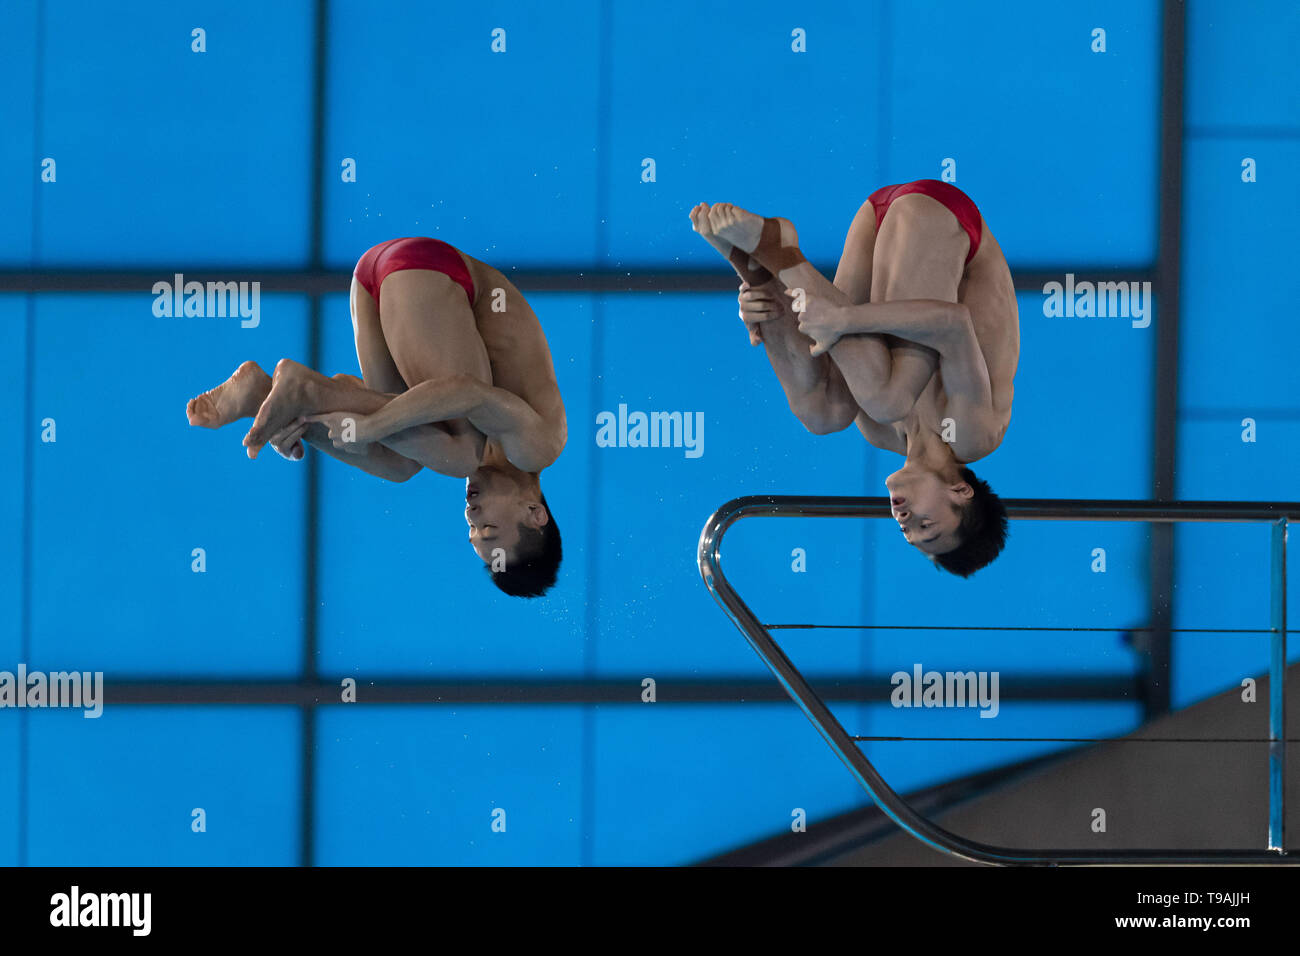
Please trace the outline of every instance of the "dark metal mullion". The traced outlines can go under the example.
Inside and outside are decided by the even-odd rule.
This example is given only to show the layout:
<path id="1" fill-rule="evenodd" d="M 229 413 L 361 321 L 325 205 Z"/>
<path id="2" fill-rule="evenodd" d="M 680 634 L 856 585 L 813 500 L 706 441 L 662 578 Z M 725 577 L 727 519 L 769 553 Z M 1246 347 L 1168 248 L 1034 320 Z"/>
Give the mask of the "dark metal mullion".
<path id="1" fill-rule="evenodd" d="M 613 268 L 573 266 L 569 267 L 506 269 L 505 273 L 523 292 L 735 292 L 738 280 L 724 269 L 705 268 L 672 270 L 654 266 Z M 174 265 L 153 267 L 26 270 L 0 269 L 0 292 L 146 292 L 162 276 L 169 277 L 178 270 Z M 203 281 L 208 277 L 225 282 L 258 282 L 262 292 L 291 292 L 318 295 L 347 291 L 352 273 L 324 267 L 302 270 L 214 264 L 178 268 L 188 279 Z M 1015 289 L 1022 292 L 1040 292 L 1048 282 L 1059 282 L 1066 272 L 1078 272 L 1078 267 L 1062 265 L 1058 267 L 1012 268 Z M 1088 270 L 1087 279 L 1097 282 L 1157 282 L 1158 266 Z M 835 263 L 814 264 L 823 274 L 834 275 Z M 319 218 L 320 210 L 313 210 L 313 222 Z"/>
<path id="2" fill-rule="evenodd" d="M 1185 12 L 1182 0 L 1165 0 L 1162 8 L 1158 244 L 1155 286 L 1157 298 L 1156 349 L 1153 386 L 1152 443 L 1152 498 L 1157 501 L 1173 501 L 1176 489 L 1176 466 L 1178 414 L 1181 225 L 1185 35 Z M 1147 643 L 1147 667 L 1144 679 L 1144 694 L 1148 719 L 1170 712 L 1172 703 L 1173 651 L 1172 645 L 1173 593 L 1175 578 L 1175 530 L 1173 524 L 1157 524 L 1150 531 L 1149 622 L 1155 629 Z"/>
<path id="3" fill-rule="evenodd" d="M 313 124 L 310 181 L 311 185 L 310 260 L 312 272 L 324 272 L 323 227 L 324 182 L 323 177 L 328 39 L 328 0 L 317 0 L 314 6 L 316 47 L 313 74 Z M 304 581 L 302 680 L 304 684 L 317 684 L 319 545 L 319 455 L 307 455 L 304 543 L 305 560 Z M 316 699 L 309 695 L 299 701 L 301 720 L 300 795 L 300 866 L 309 867 L 315 863 L 315 836 Z M 310 299 L 307 351 L 312 368 L 320 368 L 322 353 L 323 290 L 314 289 Z"/>
<path id="4" fill-rule="evenodd" d="M 305 687 L 317 684 L 317 660 L 319 540 L 317 523 L 319 515 L 319 455 L 307 455 L 305 476 L 306 490 L 304 507 L 303 634 L 302 679 L 299 686 Z M 310 867 L 314 862 L 314 795 L 316 726 L 315 695 L 299 696 L 297 703 L 300 708 L 300 866 Z M 312 295 L 310 305 L 310 319 L 308 335 L 308 350 L 313 368 L 318 367 L 320 348 L 319 324 L 321 316 L 321 303 L 319 295 Z"/>
<path id="5" fill-rule="evenodd" d="M 596 84 L 596 173 L 593 180 L 595 214 L 594 219 L 596 272 L 609 274 L 606 264 L 609 252 L 609 213 L 612 76 L 614 34 L 612 0 L 602 0 L 599 11 L 598 33 L 600 37 Z M 590 701 L 581 710 L 581 787 L 579 796 L 580 834 L 579 859 L 582 866 L 592 866 L 595 859 L 597 787 L 597 718 L 595 701 Z M 589 515 L 586 543 L 587 603 L 584 614 L 583 676 L 586 687 L 596 683 L 601 615 L 595 595 L 602 574 L 598 554 L 600 543 L 600 523 Z M 600 407 L 605 382 L 602 370 L 605 348 L 605 304 L 597 294 L 592 300 L 591 374 L 589 393 L 593 407 Z M 590 455 L 587 474 L 592 496 L 599 495 L 602 484 L 602 462 L 599 455 Z M 512 280 L 529 292 L 546 288 L 547 284 L 516 270 L 510 273 Z M 607 291 L 596 284 L 585 283 L 578 275 L 578 286 L 571 291 L 590 292 Z"/>
<path id="6" fill-rule="evenodd" d="M 569 678 L 533 679 L 499 675 L 481 679 L 358 679 L 358 705 L 399 704 L 628 705 L 641 703 L 641 676 L 635 675 L 601 678 L 577 675 Z M 306 680 L 197 679 L 191 680 L 117 679 L 106 679 L 106 705 L 161 705 L 180 704 L 332 706 L 341 704 L 338 681 L 328 677 Z M 1045 701 L 1066 700 L 1132 702 L 1134 686 L 1130 675 L 1116 674 L 1081 677 L 1028 673 L 1004 677 L 999 688 L 1006 699 Z M 686 675 L 661 675 L 657 680 L 657 699 L 662 703 L 733 703 L 786 700 L 785 694 L 766 677 L 711 678 Z M 808 679 L 826 699 L 839 701 L 888 702 L 892 690 L 888 674 L 855 674 L 812 674 Z"/>

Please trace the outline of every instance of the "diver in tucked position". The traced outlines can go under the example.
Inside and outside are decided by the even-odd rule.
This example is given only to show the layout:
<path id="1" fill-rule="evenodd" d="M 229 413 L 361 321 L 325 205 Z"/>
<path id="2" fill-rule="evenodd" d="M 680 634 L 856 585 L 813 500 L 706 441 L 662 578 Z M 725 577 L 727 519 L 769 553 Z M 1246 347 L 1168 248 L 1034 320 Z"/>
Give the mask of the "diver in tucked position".
<path id="1" fill-rule="evenodd" d="M 998 497 L 966 466 L 998 448 L 1010 421 L 1019 346 L 1018 311 L 1012 279 L 1004 255 L 973 202 L 954 186 L 930 179 L 877 189 L 859 209 L 849 229 L 833 285 L 802 256 L 793 224 L 782 218 L 762 218 L 730 204 L 699 204 L 690 212 L 693 228 L 730 261 L 741 278 L 740 313 L 754 345 L 763 345 L 795 415 L 814 434 L 837 432 L 854 422 L 871 445 L 905 455 L 904 467 L 885 478 L 893 513 L 907 542 L 928 555 L 937 566 L 966 578 L 992 561 L 1003 550 L 1007 514 Z"/>
<path id="2" fill-rule="evenodd" d="M 304 443 L 380 478 L 404 482 L 425 468 L 465 480 L 469 541 L 500 589 L 513 596 L 540 596 L 554 583 L 562 554 L 559 531 L 540 488 L 539 473 L 554 462 L 567 443 L 566 418 L 548 344 L 538 319 L 519 291 L 496 269 L 434 238 L 399 238 L 371 247 L 357 263 L 351 287 L 351 314 L 362 379 L 343 374 L 328 377 L 290 359 L 281 359 L 271 377 L 254 362 L 244 362 L 226 382 L 188 402 L 189 423 L 215 429 L 243 418 L 255 417 L 243 442 L 251 459 L 267 444 L 292 461 L 304 457 Z"/>

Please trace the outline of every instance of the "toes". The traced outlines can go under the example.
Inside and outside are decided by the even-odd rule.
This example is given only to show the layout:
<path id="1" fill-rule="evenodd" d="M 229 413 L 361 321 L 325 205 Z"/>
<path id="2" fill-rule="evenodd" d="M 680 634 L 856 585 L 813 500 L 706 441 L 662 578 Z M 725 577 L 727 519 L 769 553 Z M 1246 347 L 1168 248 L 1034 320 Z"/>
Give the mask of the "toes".
<path id="1" fill-rule="evenodd" d="M 187 404 L 186 412 L 189 423 L 196 426 L 209 426 L 216 418 L 215 409 L 207 395 L 192 398 Z"/>
<path id="2" fill-rule="evenodd" d="M 266 420 L 260 414 L 246 435 L 243 442 L 245 446 L 249 447 L 252 457 L 257 457 L 253 453 L 254 449 L 259 447 L 265 443 Z"/>
<path id="3" fill-rule="evenodd" d="M 259 409 L 249 430 L 248 434 L 249 438 L 260 438 L 268 423 L 269 414 L 268 409 L 268 403 L 264 402 Z"/>
<path id="4" fill-rule="evenodd" d="M 708 205 L 704 203 L 700 203 L 691 211 L 690 216 L 694 230 L 700 233 L 708 233 L 711 231 L 709 227 L 709 209 Z"/>
<path id="5" fill-rule="evenodd" d="M 255 434 L 251 433 L 246 437 L 245 444 L 249 449 L 251 457 L 257 457 L 257 453 L 267 444 L 268 440 L 266 437 L 260 434 Z"/>

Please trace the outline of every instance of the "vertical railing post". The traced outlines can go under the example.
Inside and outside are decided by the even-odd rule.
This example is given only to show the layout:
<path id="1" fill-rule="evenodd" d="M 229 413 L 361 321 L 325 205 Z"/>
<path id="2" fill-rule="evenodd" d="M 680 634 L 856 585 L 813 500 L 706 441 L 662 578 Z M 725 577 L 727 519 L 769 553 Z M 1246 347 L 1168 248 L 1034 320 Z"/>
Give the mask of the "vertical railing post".
<path id="1" fill-rule="evenodd" d="M 1270 798 L 1268 850 L 1285 854 L 1285 777 L 1286 751 L 1285 684 L 1287 657 L 1287 631 L 1286 592 L 1287 588 L 1286 555 L 1288 520 L 1284 517 L 1273 523 L 1271 543 L 1270 610 L 1271 640 L 1269 678 L 1270 685 L 1269 710 L 1269 792 Z"/>

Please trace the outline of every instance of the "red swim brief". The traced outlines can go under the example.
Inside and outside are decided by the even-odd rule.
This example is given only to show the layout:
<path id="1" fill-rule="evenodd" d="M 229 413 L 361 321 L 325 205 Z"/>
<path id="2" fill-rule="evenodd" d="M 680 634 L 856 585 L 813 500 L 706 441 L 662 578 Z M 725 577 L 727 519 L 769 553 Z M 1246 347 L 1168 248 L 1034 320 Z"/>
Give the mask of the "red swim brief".
<path id="1" fill-rule="evenodd" d="M 965 263 L 970 262 L 978 250 L 982 231 L 982 217 L 977 207 L 967 195 L 955 186 L 938 180 L 926 179 L 907 183 L 883 187 L 872 193 L 869 198 L 875 210 L 878 230 L 891 203 L 902 195 L 921 193 L 939 201 L 954 214 L 969 236 L 971 246 Z"/>
<path id="2" fill-rule="evenodd" d="M 474 284 L 464 261 L 455 248 L 443 241 L 426 237 L 405 237 L 386 241 L 371 248 L 364 253 L 355 267 L 354 276 L 378 304 L 382 281 L 393 272 L 414 269 L 437 271 L 447 275 L 463 287 L 472 306 L 475 298 Z"/>

